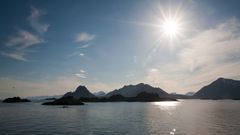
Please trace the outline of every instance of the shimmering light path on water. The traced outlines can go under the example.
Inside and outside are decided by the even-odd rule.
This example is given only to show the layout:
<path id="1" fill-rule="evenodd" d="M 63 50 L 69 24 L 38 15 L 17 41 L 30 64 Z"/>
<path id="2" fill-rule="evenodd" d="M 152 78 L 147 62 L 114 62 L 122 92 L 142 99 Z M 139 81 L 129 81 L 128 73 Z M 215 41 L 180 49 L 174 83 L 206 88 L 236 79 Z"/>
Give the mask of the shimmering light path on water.
<path id="1" fill-rule="evenodd" d="M 37 134 L 35 135 L 51 134 L 92 135 L 118 135 L 127 134 L 136 135 L 134 134 L 143 135 L 151 134 L 156 135 L 167 135 L 171 134 L 182 135 L 238 135 L 240 132 L 240 101 L 225 100 L 221 101 L 201 100 L 181 100 L 178 102 L 170 102 L 134 103 L 123 102 L 115 103 L 88 103 L 84 106 L 71 106 L 67 108 L 63 108 L 60 106 L 43 106 L 38 102 L 14 104 L 6 104 L 0 103 L 0 134 L 2 135 L 21 134 L 28 135 Z"/>

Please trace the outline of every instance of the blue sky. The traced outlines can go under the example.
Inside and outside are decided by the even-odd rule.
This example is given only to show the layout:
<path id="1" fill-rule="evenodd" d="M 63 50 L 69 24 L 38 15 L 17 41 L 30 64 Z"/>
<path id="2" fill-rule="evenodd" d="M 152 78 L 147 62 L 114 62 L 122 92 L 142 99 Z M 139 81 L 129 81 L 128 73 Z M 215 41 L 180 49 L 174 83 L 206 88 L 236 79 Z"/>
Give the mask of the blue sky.
<path id="1" fill-rule="evenodd" d="M 226 1 L 222 0 L 193 0 L 189 1 L 173 0 L 151 1 L 153 0 L 133 0 L 129 1 L 125 0 L 105 0 L 101 1 L 95 0 L 78 1 L 80 0 L 60 1 L 54 0 L 50 1 L 44 0 L 35 1 L 31 0 L 13 1 L 15 0 L 4 0 L 0 2 L 1 29 L 0 34 L 0 60 L 1 64 L 0 75 L 0 98 L 17 95 L 22 96 L 50 95 L 61 94 L 74 89 L 79 85 L 86 85 L 92 92 L 102 90 L 106 92 L 123 86 L 129 84 L 136 84 L 141 82 L 148 83 L 156 87 L 160 87 L 169 92 L 185 93 L 189 91 L 195 91 L 219 77 L 224 77 L 236 79 L 240 79 L 239 72 L 240 74 L 240 41 L 239 2 L 235 0 Z M 164 15 L 173 16 L 174 13 L 178 13 L 177 16 L 181 25 L 181 30 L 177 36 L 172 39 L 162 33 L 160 27 Z"/>

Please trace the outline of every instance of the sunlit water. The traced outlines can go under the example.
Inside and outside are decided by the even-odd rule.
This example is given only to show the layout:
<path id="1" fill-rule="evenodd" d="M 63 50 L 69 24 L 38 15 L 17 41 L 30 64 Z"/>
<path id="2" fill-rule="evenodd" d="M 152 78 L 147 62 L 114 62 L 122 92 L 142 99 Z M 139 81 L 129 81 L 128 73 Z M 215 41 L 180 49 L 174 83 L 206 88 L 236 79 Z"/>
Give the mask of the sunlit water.
<path id="1" fill-rule="evenodd" d="M 84 106 L 71 106 L 67 108 L 63 108 L 59 106 L 42 106 L 41 103 L 33 103 L 7 104 L 0 103 L 0 135 L 6 135 L 17 134 L 30 135 L 35 134 L 39 135 L 54 134 L 63 135 L 67 134 L 72 135 L 123 135 L 127 134 L 136 135 L 145 135 L 149 134 L 158 135 L 240 135 L 240 101 L 225 100 L 221 101 L 201 100 L 181 100 L 178 102 L 170 102 L 134 103 L 123 102 L 115 103 L 88 103 Z"/>

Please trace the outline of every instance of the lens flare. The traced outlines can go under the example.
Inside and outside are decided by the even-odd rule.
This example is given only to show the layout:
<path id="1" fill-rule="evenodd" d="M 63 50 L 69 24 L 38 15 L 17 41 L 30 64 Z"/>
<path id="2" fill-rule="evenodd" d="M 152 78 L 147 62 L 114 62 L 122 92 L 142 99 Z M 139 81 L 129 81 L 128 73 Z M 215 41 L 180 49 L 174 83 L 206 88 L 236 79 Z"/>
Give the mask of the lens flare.
<path id="1" fill-rule="evenodd" d="M 164 33 L 165 34 L 170 37 L 174 37 L 178 35 L 176 34 L 179 34 L 180 26 L 178 22 L 176 20 L 172 19 L 168 19 L 164 21 L 162 25 L 162 29 Z"/>

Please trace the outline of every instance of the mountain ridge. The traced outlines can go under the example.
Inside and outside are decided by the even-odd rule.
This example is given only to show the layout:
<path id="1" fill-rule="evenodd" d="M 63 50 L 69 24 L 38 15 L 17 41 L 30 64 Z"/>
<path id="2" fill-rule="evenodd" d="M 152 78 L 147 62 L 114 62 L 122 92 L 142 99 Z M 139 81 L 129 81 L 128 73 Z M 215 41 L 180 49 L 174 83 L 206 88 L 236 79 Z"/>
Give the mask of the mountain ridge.
<path id="1" fill-rule="evenodd" d="M 96 96 L 89 91 L 85 86 L 79 85 L 81 86 L 78 86 L 74 92 L 67 92 L 67 93 L 62 96 L 64 97 L 72 97 L 76 99 L 85 98 L 96 98 Z"/>
<path id="2" fill-rule="evenodd" d="M 114 90 L 106 94 L 106 97 L 110 97 L 114 95 L 121 95 L 125 97 L 136 97 L 139 93 L 143 92 L 152 93 L 157 93 L 161 98 L 161 96 L 165 97 L 166 95 L 168 98 L 169 94 L 160 88 L 154 87 L 150 86 L 152 85 L 141 83 L 134 85 L 124 85 L 122 88 Z"/>
<path id="3" fill-rule="evenodd" d="M 239 99 L 240 97 L 240 81 L 238 80 L 229 79 L 220 77 L 221 78 L 219 78 L 208 85 L 207 85 L 203 87 L 192 96 L 199 98 L 214 99 Z"/>

